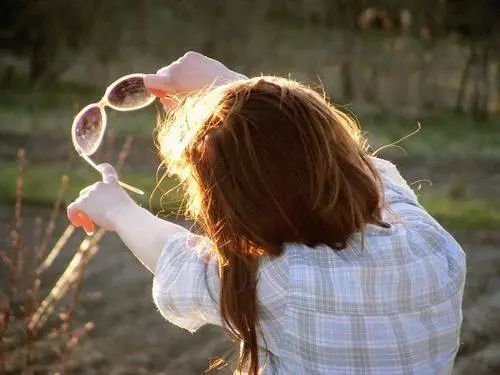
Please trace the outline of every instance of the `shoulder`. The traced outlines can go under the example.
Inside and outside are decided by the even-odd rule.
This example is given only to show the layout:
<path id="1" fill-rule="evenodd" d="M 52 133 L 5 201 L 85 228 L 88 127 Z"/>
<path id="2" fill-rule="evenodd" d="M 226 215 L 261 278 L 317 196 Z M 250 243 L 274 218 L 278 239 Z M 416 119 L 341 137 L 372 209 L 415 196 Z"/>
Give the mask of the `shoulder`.
<path id="1" fill-rule="evenodd" d="M 365 233 L 355 235 L 344 250 L 336 251 L 324 245 L 312 248 L 299 244 L 289 245 L 285 254 L 288 264 L 288 298 L 290 303 L 300 310 L 317 311 L 330 314 L 387 314 L 412 312 L 433 306 L 447 300 L 463 290 L 465 274 L 465 256 L 460 247 L 449 234 L 436 228 L 416 228 L 398 224 L 389 229 L 370 230 Z"/>
<path id="2" fill-rule="evenodd" d="M 177 235 L 174 235 L 167 240 L 158 261 L 152 287 L 153 299 L 163 316 L 172 323 L 193 332 L 205 323 L 220 324 L 218 305 L 219 284 L 217 258 L 213 254 L 213 244 L 208 238 L 188 232 L 184 232 Z"/>
<path id="3" fill-rule="evenodd" d="M 259 294 L 264 297 L 266 294 L 275 293 L 281 293 L 285 295 L 289 284 L 289 266 L 288 257 L 285 251 L 280 257 L 270 257 L 266 256 L 262 257 L 259 264 L 258 279 Z"/>

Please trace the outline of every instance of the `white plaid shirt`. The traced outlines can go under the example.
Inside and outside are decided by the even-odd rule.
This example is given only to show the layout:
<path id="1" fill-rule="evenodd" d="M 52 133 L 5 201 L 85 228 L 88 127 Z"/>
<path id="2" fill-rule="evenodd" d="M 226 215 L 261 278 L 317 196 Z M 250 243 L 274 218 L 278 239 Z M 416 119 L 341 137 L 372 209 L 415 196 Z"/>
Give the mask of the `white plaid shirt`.
<path id="1" fill-rule="evenodd" d="M 353 234 L 346 249 L 336 252 L 324 245 L 313 248 L 294 243 L 287 244 L 283 255 L 274 259 L 264 258 L 259 268 L 258 293 L 261 333 L 259 339 L 261 344 L 260 359 L 262 374 L 450 374 L 459 344 L 458 340 L 462 318 L 461 307 L 465 275 L 465 255 L 457 243 L 419 204 L 415 195 L 391 163 L 373 158 L 383 180 L 385 200 L 390 209 L 384 211 L 384 220 L 392 225 L 388 228 L 368 224 L 364 233 L 364 247 L 361 249 L 361 233 Z M 167 242 L 159 260 L 153 284 L 153 298 L 164 317 L 172 323 L 192 331 L 207 323 L 221 325 L 218 303 L 219 285 L 216 259 L 208 252 L 213 245 L 205 238 L 186 231 L 173 236 Z"/>

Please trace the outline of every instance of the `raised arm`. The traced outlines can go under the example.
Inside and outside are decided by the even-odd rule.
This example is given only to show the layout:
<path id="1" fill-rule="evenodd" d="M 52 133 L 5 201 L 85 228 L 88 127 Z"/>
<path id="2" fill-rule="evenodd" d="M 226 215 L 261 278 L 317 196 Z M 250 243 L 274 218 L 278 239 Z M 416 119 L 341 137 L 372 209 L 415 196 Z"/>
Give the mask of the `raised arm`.
<path id="1" fill-rule="evenodd" d="M 135 203 L 118 183 L 116 173 L 112 166 L 108 164 L 99 165 L 103 178 L 103 182 L 98 182 L 82 190 L 78 199 L 77 199 L 67 207 L 68 219 L 78 226 L 78 217 L 83 213 L 95 224 L 109 231 L 116 231 L 124 243 L 151 272 L 155 271 L 158 259 L 166 241 L 170 237 L 179 233 L 190 233 L 185 229 L 178 225 L 156 217 L 146 210 Z"/>
<path id="2" fill-rule="evenodd" d="M 210 87 L 222 85 L 233 81 L 248 78 L 242 74 L 232 71 L 220 62 L 196 52 L 190 51 L 169 65 L 158 70 L 156 74 L 148 74 L 145 79 L 145 84 L 148 89 L 160 98 L 160 100 L 167 110 L 176 106 L 176 101 L 172 98 L 191 94 Z"/>
<path id="3" fill-rule="evenodd" d="M 386 210 L 385 212 L 391 214 L 395 213 L 398 219 L 402 219 L 405 223 L 417 222 L 421 223 L 426 222 L 434 226 L 439 224 L 430 216 L 419 202 L 416 195 L 399 172 L 395 165 L 386 160 L 373 157 L 372 161 L 379 172 L 382 181 L 384 201 Z"/>
<path id="4" fill-rule="evenodd" d="M 117 183 L 116 172 L 109 164 L 101 165 L 103 180 L 82 190 L 80 197 L 68 207 L 68 217 L 75 225 L 86 224 L 85 218 L 82 214 L 87 216 L 96 224 L 108 230 L 116 231 L 126 245 L 149 270 L 155 271 L 158 259 L 166 241 L 171 236 L 180 232 L 190 233 L 180 226 L 158 218 L 136 204 Z M 195 52 L 188 52 L 169 65 L 162 68 L 155 74 L 148 74 L 145 79 L 145 86 L 158 97 L 167 109 L 176 104 L 173 97 L 187 95 L 208 87 L 224 84 L 232 81 L 246 78 L 244 75 L 234 72 L 218 61 Z M 91 229 L 92 224 L 85 225 L 87 231 Z"/>
<path id="5" fill-rule="evenodd" d="M 418 200 L 414 192 L 408 185 L 405 179 L 401 175 L 395 165 L 384 159 L 374 157 L 370 157 L 373 163 L 379 172 L 384 186 L 384 193 L 387 204 L 391 205 L 404 204 L 419 206 Z"/>
<path id="6" fill-rule="evenodd" d="M 218 309 L 218 268 L 216 259 L 211 252 L 213 246 L 207 238 L 195 235 L 178 225 L 158 218 L 136 204 L 119 184 L 114 169 L 108 164 L 101 164 L 99 168 L 103 176 L 103 181 L 94 184 L 83 190 L 79 198 L 68 206 L 68 216 L 73 223 L 77 215 L 83 213 L 98 226 L 111 231 L 116 231 L 125 244 L 148 269 L 155 274 L 153 286 L 153 298 L 164 317 L 180 327 L 193 331 L 205 323 L 220 324 Z"/>

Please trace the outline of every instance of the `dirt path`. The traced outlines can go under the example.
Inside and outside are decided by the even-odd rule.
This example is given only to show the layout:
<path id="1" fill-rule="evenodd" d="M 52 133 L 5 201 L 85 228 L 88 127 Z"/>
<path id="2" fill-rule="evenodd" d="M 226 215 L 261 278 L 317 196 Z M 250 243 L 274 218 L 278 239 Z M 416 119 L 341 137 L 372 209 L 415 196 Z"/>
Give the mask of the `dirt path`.
<path id="1" fill-rule="evenodd" d="M 231 346 L 218 327 L 204 327 L 195 334 L 191 334 L 164 321 L 154 306 L 151 295 L 152 276 L 134 257 L 114 234 L 107 234 L 102 241 L 100 250 L 87 268 L 76 321 L 80 324 L 90 321 L 95 322 L 95 329 L 79 344 L 72 357 L 73 373 L 90 374 L 200 374 L 207 368 L 209 358 L 226 353 Z M 461 348 L 456 363 L 454 374 L 500 374 L 500 250 L 500 233 L 493 231 L 463 231 L 454 233 L 467 254 L 468 271 L 464 301 L 464 320 L 461 339 Z M 47 283 L 53 281 L 67 263 L 73 251 L 69 248 L 55 264 Z M 29 233 L 34 218 L 33 209 L 27 208 L 25 223 Z M 10 215 L 9 210 L 2 206 L 0 213 L 2 223 Z M 1 226 L 2 238 L 6 238 L 5 226 Z M 61 225 L 65 225 L 65 219 L 61 218 Z"/>
<path id="2" fill-rule="evenodd" d="M 78 318 L 82 322 L 89 320 L 96 324 L 96 328 L 74 354 L 76 373 L 129 374 L 201 374 L 207 366 L 207 359 L 224 353 L 230 346 L 218 328 L 206 326 L 193 335 L 164 321 L 156 309 L 151 299 L 151 275 L 136 260 L 114 235 L 110 235 L 102 242 L 102 248 L 88 268 Z M 461 341 L 461 349 L 456 364 L 454 374 L 497 374 L 500 369 L 500 291 L 500 233 L 478 231 L 470 233 L 454 233 L 468 254 L 468 272 L 464 303 L 464 319 Z M 96 293 L 102 296 L 96 299 Z"/>
<path id="3" fill-rule="evenodd" d="M 83 374 L 93 370 L 98 373 L 115 374 L 165 373 L 170 374 L 201 374 L 207 367 L 209 358 L 222 354 L 230 347 L 219 328 L 206 326 L 193 335 L 166 322 L 160 315 L 152 301 L 151 292 L 152 275 L 140 264 L 116 236 L 110 234 L 103 241 L 101 250 L 87 269 L 79 313 L 79 319 L 93 321 L 97 327 L 74 355 L 78 367 Z"/>

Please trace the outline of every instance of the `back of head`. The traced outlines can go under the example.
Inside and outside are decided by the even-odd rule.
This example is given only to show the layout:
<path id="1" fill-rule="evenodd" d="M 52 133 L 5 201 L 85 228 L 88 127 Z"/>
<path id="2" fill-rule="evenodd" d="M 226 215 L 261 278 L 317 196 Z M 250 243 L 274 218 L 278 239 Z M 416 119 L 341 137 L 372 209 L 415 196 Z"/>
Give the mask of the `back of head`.
<path id="1" fill-rule="evenodd" d="M 171 172 L 184 178 L 189 186 L 192 213 L 217 233 L 229 230 L 239 238 L 247 240 L 260 251 L 275 255 L 280 254 L 284 242 L 297 242 L 312 246 L 322 243 L 341 248 L 353 232 L 362 230 L 364 224 L 380 220 L 379 198 L 375 174 L 368 159 L 362 138 L 354 121 L 328 103 L 316 92 L 294 81 L 271 77 L 263 77 L 234 83 L 212 90 L 178 113 L 174 121 L 168 123 L 159 138 L 166 162 L 170 165 Z M 183 145 L 181 152 L 173 156 L 171 144 Z"/>
<path id="2" fill-rule="evenodd" d="M 380 199 L 377 176 L 366 152 L 365 145 L 355 122 L 324 99 L 320 94 L 294 81 L 271 77 L 258 77 L 221 86 L 187 102 L 160 130 L 159 139 L 161 150 L 170 172 L 179 176 L 187 186 L 190 212 L 203 224 L 207 234 L 215 243 L 221 267 L 221 312 L 230 331 L 244 342 L 240 365 L 249 360 L 250 370 L 255 370 L 257 365 L 257 349 L 255 328 L 258 314 L 255 293 L 255 277 L 259 254 L 281 255 L 284 243 L 295 242 L 309 245 L 326 244 L 336 249 L 342 249 L 353 232 L 361 231 L 366 224 L 380 221 Z"/>

